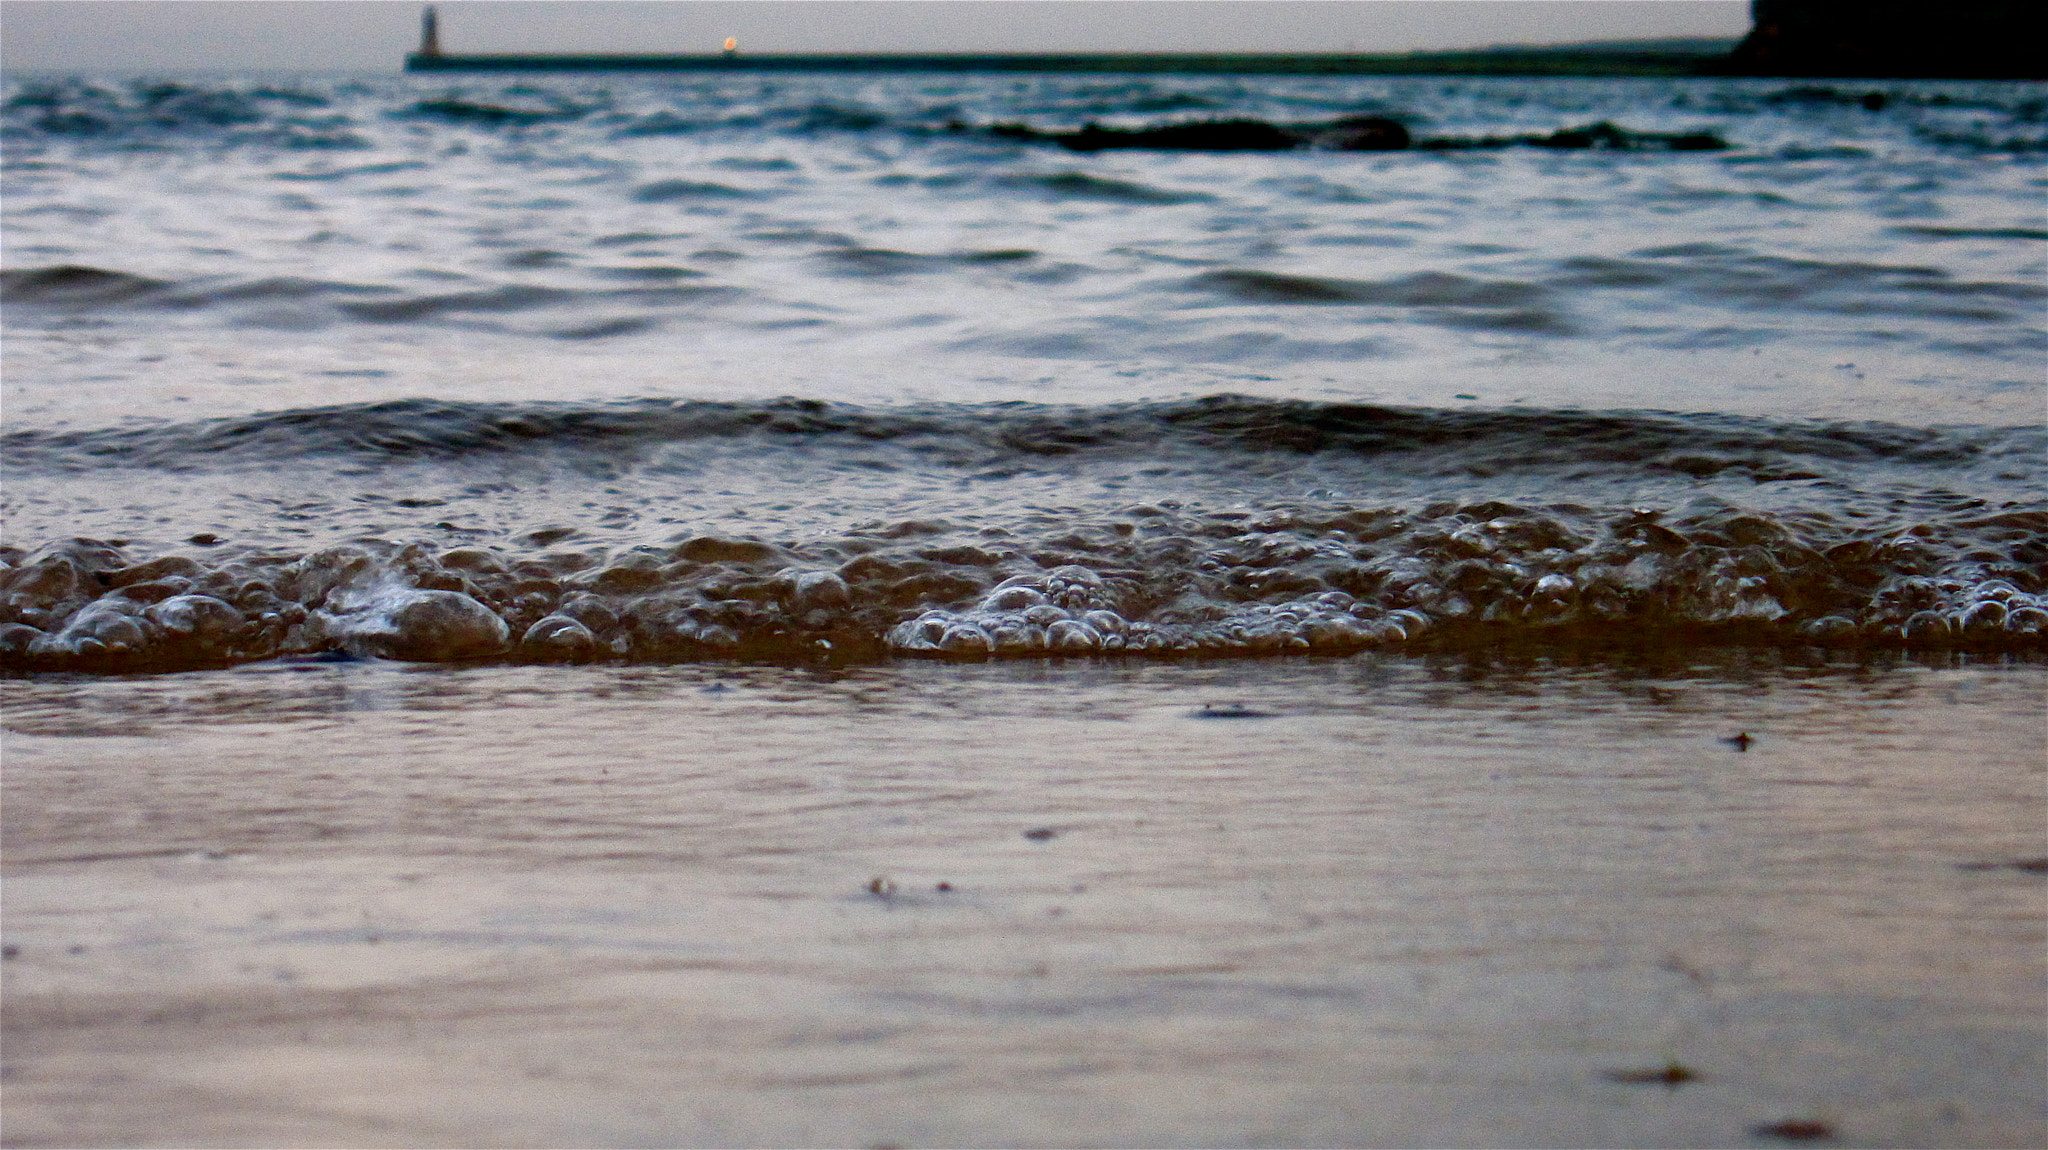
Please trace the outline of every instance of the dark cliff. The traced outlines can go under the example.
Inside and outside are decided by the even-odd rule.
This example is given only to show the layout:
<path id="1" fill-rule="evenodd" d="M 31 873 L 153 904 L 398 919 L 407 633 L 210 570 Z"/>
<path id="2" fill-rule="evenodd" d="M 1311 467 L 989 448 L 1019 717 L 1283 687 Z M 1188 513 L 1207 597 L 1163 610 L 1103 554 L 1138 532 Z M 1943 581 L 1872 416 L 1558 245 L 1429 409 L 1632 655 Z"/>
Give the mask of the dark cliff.
<path id="1" fill-rule="evenodd" d="M 2048 78 L 2048 6 L 2037 0 L 1960 0 L 1940 5 L 1911 0 L 1752 0 L 1753 29 L 1729 58 L 1732 71 L 1755 75 L 1889 78 Z"/>

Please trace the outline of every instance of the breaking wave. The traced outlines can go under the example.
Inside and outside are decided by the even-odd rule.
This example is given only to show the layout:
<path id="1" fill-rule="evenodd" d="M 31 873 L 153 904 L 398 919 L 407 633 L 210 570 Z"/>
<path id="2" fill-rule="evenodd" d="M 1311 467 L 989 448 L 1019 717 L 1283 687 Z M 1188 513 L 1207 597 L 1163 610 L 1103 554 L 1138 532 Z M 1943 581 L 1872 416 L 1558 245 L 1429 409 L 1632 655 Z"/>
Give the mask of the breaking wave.
<path id="1" fill-rule="evenodd" d="M 1733 476 L 1757 488 L 1802 483 L 1814 496 L 1778 511 L 1695 497 L 1648 505 L 1474 498 L 1382 501 L 1259 493 L 1228 508 L 1157 499 L 1118 506 L 883 517 L 836 532 L 686 528 L 660 539 L 618 543 L 575 523 L 526 526 L 458 544 L 397 534 L 302 550 L 195 534 L 185 546 L 154 550 L 121 540 L 74 539 L 0 550 L 0 665 L 13 670 L 153 671 L 295 656 L 522 661 L 1227 656 L 1467 649 L 1523 644 L 1683 647 L 1718 644 L 2048 653 L 2048 505 L 1943 495 L 1934 483 L 1903 499 L 1898 477 L 2039 456 L 2038 429 L 1925 429 L 1632 412 L 1442 411 L 1219 397 L 1084 409 L 1019 404 L 870 409 L 798 400 L 761 404 L 653 401 L 602 406 L 410 403 L 328 408 L 151 428 L 9 435 L 10 466 L 27 470 L 239 468 L 333 457 L 414 465 L 532 451 L 596 453 L 620 469 L 654 446 L 746 443 L 767 471 L 833 444 L 898 444 L 928 472 L 1115 456 L 1178 459 L 1222 483 L 1271 459 L 1327 459 L 1358 470 L 1457 474 L 1468 491 L 1517 473 L 1552 475 L 1561 495 L 1599 469 L 1684 484 Z"/>

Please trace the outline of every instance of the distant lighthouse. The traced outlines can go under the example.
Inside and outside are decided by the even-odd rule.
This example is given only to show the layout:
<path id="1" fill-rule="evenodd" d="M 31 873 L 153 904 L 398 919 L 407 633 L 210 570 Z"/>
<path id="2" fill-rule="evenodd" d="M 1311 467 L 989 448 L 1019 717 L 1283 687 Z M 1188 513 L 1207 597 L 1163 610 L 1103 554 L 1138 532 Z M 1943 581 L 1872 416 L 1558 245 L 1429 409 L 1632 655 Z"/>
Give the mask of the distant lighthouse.
<path id="1" fill-rule="evenodd" d="M 442 54 L 439 39 L 437 14 L 435 8 L 429 4 L 424 11 L 422 21 L 422 38 L 420 55 L 428 57 L 437 57 Z"/>

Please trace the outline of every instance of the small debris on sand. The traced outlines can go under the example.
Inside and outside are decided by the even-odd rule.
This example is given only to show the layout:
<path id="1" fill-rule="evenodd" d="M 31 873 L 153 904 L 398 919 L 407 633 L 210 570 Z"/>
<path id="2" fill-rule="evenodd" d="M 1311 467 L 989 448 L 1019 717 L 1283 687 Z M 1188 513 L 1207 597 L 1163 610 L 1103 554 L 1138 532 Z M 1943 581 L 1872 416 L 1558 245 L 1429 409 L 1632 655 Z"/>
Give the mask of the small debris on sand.
<path id="1" fill-rule="evenodd" d="M 1058 835 L 1058 830 L 1050 827 L 1039 827 L 1023 832 L 1023 837 L 1030 840 L 1040 842 L 1049 841 Z"/>
<path id="2" fill-rule="evenodd" d="M 2048 857 L 1998 861 L 1976 861 L 1957 864 L 1958 868 L 1967 871 L 1978 871 L 2008 869 L 2029 873 L 2048 874 Z"/>
<path id="3" fill-rule="evenodd" d="M 1706 972 L 1688 962 L 1680 956 L 1674 954 L 1666 957 L 1659 965 L 1659 969 L 1682 975 L 1695 982 L 1702 983 L 1708 981 Z"/>
<path id="4" fill-rule="evenodd" d="M 1604 1072 L 1604 1077 L 1613 1082 L 1640 1085 L 1663 1085 L 1674 1088 L 1681 1084 L 1697 1080 L 1699 1076 L 1697 1072 L 1677 1062 L 1673 1061 L 1655 1069 L 1633 1070 L 1612 1070 Z"/>
<path id="5" fill-rule="evenodd" d="M 1802 1142 L 1835 1138 L 1835 1130 L 1829 1123 L 1807 1119 L 1788 1119 L 1779 1122 L 1755 1127 L 1750 1131 L 1753 1137 Z"/>
<path id="6" fill-rule="evenodd" d="M 1254 719 L 1275 717 L 1274 713 L 1259 710 L 1240 702 L 1211 703 L 1193 713 L 1192 717 L 1207 719 Z"/>

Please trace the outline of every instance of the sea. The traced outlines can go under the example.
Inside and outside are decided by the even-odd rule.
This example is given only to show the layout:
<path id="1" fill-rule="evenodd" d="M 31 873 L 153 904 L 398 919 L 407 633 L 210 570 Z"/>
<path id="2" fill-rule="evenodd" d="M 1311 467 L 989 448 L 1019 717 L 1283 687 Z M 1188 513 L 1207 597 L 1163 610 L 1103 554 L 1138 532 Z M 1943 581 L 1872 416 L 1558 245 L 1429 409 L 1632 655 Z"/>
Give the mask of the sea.
<path id="1" fill-rule="evenodd" d="M 2048 609 L 2048 89 L 2028 81 L 741 74 L 8 76 L 1 99 L 0 653 L 8 765 L 10 1144 L 1137 1144 L 2029 1144 L 2042 1137 L 2043 716 Z M 1062 133 L 1255 120 L 1303 135 L 1364 116 L 1398 121 L 1415 145 L 1391 151 L 1069 149 Z"/>
<path id="2" fill-rule="evenodd" d="M 2038 85 L 1915 83 L 1838 90 L 1766 80 L 734 76 L 11 81 L 6 94 L 6 665 L 20 669 L 168 670 L 333 652 L 429 661 L 1226 655 L 1555 642 L 1744 643 L 2037 653 L 2048 650 L 2044 536 L 2044 97 Z M 1011 122 L 1047 131 L 1222 118 L 1308 124 L 1364 115 L 1398 118 L 1420 137 L 1480 139 L 1608 122 L 1636 132 L 1713 132 L 1727 150 L 1672 153 L 1617 148 L 1086 154 L 973 130 Z"/>

